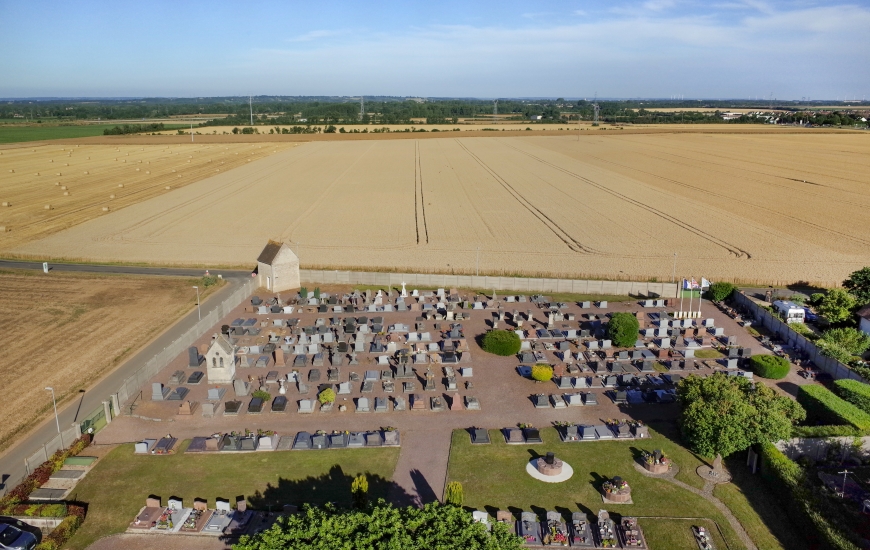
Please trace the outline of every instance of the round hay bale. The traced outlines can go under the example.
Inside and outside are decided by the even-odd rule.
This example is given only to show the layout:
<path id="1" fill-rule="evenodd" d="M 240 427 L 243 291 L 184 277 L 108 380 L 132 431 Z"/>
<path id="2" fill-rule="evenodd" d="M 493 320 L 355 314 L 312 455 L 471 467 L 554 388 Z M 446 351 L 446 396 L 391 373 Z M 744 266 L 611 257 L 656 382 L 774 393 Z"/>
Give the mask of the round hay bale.
<path id="1" fill-rule="evenodd" d="M 63 194 L 64 196 L 68 196 L 70 195 L 69 191 L 65 191 Z"/>
<path id="2" fill-rule="evenodd" d="M 7 231 L 7 230 L 6 226 L 0 226 L 0 233 L 3 233 Z M 1 152 L 0 154 L 2 154 Z"/>
<path id="3" fill-rule="evenodd" d="M 171 188 L 171 186 L 167 186 L 166 185 L 165 190 L 170 190 Z"/>
<path id="4" fill-rule="evenodd" d="M 67 186 L 61 186 L 61 190 L 67 190 Z"/>
<path id="5" fill-rule="evenodd" d="M 84 171 L 83 173 L 84 175 L 88 175 L 89 173 L 88 171 Z"/>
<path id="6" fill-rule="evenodd" d="M 49 162 L 52 163 L 53 163 L 53 159 L 50 159 Z"/>
<path id="7" fill-rule="evenodd" d="M 105 207 L 102 207 L 102 211 L 105 212 L 111 211 L 109 210 L 111 209 L 107 206 L 103 206 Z"/>
<path id="8" fill-rule="evenodd" d="M 10 169 L 9 171 L 10 173 L 14 173 L 14 169 Z"/>
<path id="9" fill-rule="evenodd" d="M 56 182 L 55 185 L 58 186 L 60 185 L 60 182 Z"/>
<path id="10" fill-rule="evenodd" d="M 2 202 L 2 204 L 3 207 L 7 207 L 11 206 L 11 203 L 7 201 Z"/>
<path id="11" fill-rule="evenodd" d="M 59 172 L 55 174 L 57 175 L 55 176 L 60 176 L 63 174 Z"/>
<path id="12" fill-rule="evenodd" d="M 175 173 L 177 171 L 174 169 L 173 168 L 172 173 Z"/>
<path id="13" fill-rule="evenodd" d="M 115 197 L 114 193 L 113 195 L 112 193 L 109 198 L 112 199 L 116 198 Z"/>
<path id="14" fill-rule="evenodd" d="M 38 176 L 41 174 L 38 172 L 36 172 L 35 175 Z"/>
<path id="15" fill-rule="evenodd" d="M 50 204 L 46 204 L 45 206 L 44 204 L 44 210 L 51 210 L 51 208 L 52 208 Z"/>
<path id="16" fill-rule="evenodd" d="M 136 168 L 136 171 L 140 171 L 140 168 Z"/>
<path id="17" fill-rule="evenodd" d="M 150 174 L 150 171 L 146 171 L 146 174 Z"/>

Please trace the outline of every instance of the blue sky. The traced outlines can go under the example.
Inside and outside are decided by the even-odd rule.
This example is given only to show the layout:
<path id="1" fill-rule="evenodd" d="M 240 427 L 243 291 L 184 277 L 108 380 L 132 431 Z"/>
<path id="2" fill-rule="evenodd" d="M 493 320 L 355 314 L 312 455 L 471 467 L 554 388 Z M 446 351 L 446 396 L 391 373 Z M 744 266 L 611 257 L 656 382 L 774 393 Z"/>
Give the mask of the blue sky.
<path id="1" fill-rule="evenodd" d="M 342 95 L 386 95 L 484 97 L 660 97 L 746 98 L 772 95 L 780 99 L 870 97 L 870 2 L 848 2 L 729 0 L 710 1 L 652 0 L 600 2 L 574 1 L 305 2 L 91 1 L 53 2 L 0 0 L 0 97 L 89 96 Z"/>

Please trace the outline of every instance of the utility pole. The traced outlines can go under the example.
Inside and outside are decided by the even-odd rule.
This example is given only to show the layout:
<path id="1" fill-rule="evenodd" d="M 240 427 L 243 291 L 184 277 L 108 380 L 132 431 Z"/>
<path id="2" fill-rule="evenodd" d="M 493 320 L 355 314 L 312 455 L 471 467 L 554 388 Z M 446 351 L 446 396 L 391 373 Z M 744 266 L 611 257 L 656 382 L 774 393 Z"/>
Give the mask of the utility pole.
<path id="1" fill-rule="evenodd" d="M 477 249 L 476 269 L 476 276 L 479 276 L 479 268 L 480 250 L 480 246 L 478 246 Z"/>
<path id="2" fill-rule="evenodd" d="M 192 126 L 192 122 L 190 128 L 191 140 L 192 144 L 194 142 L 194 138 Z"/>
<path id="3" fill-rule="evenodd" d="M 674 256 L 673 266 L 672 277 L 672 283 L 675 283 L 676 279 L 675 280 L 676 264 L 677 258 L 677 254 L 675 251 Z"/>
<path id="4" fill-rule="evenodd" d="M 249 96 L 249 100 L 250 118 L 250 125 L 253 126 L 252 104 L 252 98 L 253 97 Z"/>

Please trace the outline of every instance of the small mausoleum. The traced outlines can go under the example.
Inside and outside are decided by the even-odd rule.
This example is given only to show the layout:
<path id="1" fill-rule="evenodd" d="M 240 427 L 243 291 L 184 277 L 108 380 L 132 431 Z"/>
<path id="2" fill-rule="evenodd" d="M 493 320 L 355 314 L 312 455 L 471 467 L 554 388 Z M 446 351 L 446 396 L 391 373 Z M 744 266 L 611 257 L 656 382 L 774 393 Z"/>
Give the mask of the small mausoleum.
<path id="1" fill-rule="evenodd" d="M 223 334 L 219 334 L 214 340 L 205 355 L 205 360 L 207 368 L 207 378 L 209 384 L 228 384 L 232 383 L 235 373 L 235 348 L 226 338 Z"/>
<path id="2" fill-rule="evenodd" d="M 259 286 L 274 292 L 280 292 L 300 288 L 300 282 L 299 259 L 286 243 L 282 243 L 270 240 L 257 259 L 258 269 L 258 280 Z"/>

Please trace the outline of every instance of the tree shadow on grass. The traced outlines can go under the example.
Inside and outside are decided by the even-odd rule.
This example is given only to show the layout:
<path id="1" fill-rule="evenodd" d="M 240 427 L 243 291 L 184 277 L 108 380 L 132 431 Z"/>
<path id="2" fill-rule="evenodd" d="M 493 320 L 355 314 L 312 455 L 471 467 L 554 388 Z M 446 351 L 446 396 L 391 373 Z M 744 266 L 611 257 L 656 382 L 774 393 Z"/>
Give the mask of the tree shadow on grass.
<path id="1" fill-rule="evenodd" d="M 356 474 L 346 474 L 339 465 L 333 465 L 328 473 L 320 476 L 294 480 L 279 478 L 277 484 L 268 484 L 265 490 L 256 492 L 247 499 L 251 508 L 260 510 L 281 509 L 285 505 L 300 506 L 304 504 L 321 505 L 331 502 L 339 506 L 347 507 L 351 506 L 351 485 Z M 403 488 L 379 475 L 366 474 L 369 485 L 368 497 L 370 502 L 389 498 L 393 503 L 412 502 L 412 498 Z"/>

